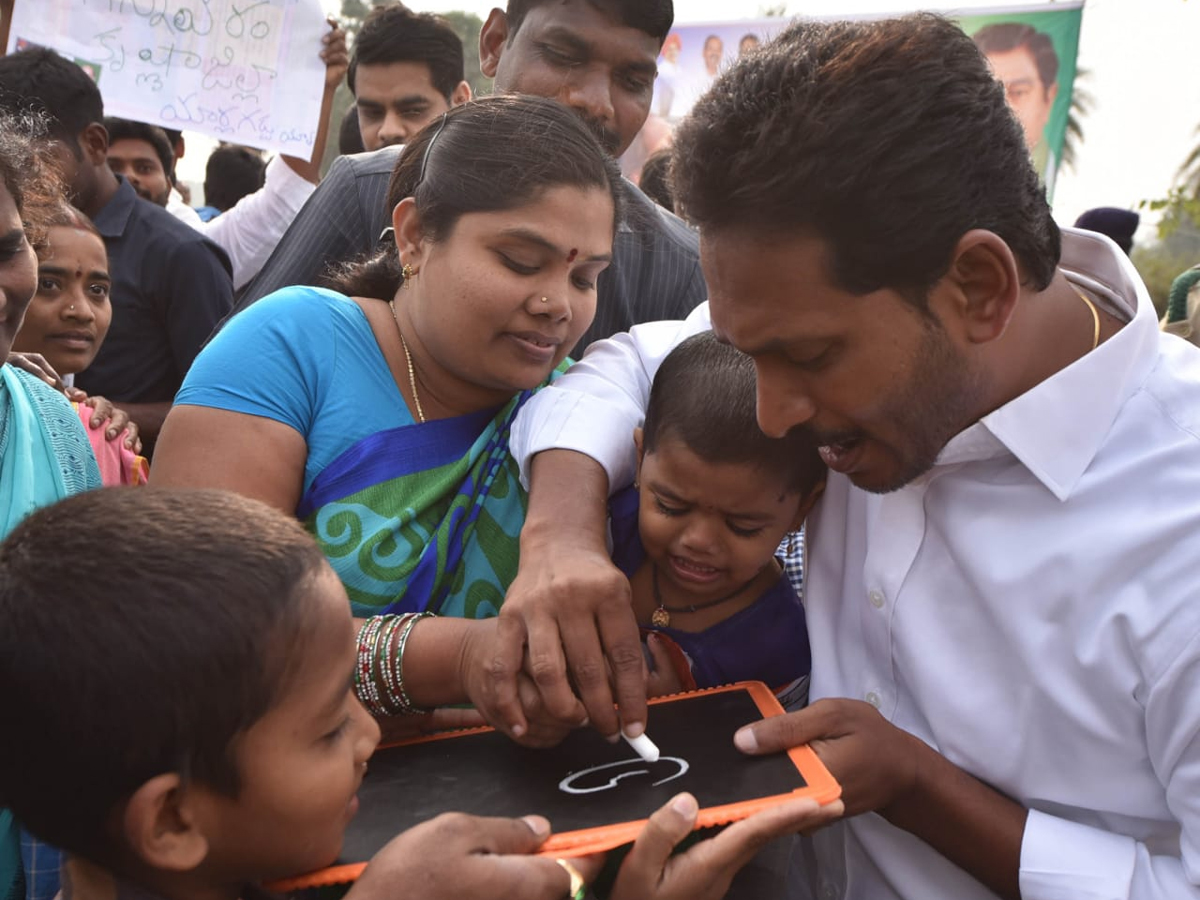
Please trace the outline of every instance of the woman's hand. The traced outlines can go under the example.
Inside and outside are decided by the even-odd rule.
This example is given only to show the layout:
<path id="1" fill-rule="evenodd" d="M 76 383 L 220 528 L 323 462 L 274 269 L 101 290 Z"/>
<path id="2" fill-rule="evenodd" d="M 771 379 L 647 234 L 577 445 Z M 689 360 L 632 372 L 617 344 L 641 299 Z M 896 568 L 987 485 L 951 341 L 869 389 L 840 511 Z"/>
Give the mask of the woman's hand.
<path id="1" fill-rule="evenodd" d="M 57 390 L 64 391 L 65 387 L 61 378 L 57 372 L 41 354 L 33 353 L 9 352 L 7 359 L 8 363 L 35 376 Z"/>
<path id="2" fill-rule="evenodd" d="M 345 900 L 486 900 L 514 897 L 523 900 L 564 900 L 571 880 L 566 870 L 551 859 L 532 855 L 551 833 L 547 820 L 534 815 L 519 819 L 482 818 L 450 812 L 408 830 L 387 844 L 372 860 Z M 598 860 L 582 859 L 572 861 L 586 879 L 594 878 L 600 868 Z"/>
<path id="3" fill-rule="evenodd" d="M 137 424 L 131 420 L 127 412 L 117 407 L 108 399 L 98 396 L 88 396 L 74 389 L 68 389 L 70 399 L 94 410 L 88 425 L 93 429 L 97 429 L 109 422 L 105 432 L 106 441 L 114 441 L 124 433 L 124 446 L 136 454 L 141 452 L 142 447 Z"/>
<path id="4" fill-rule="evenodd" d="M 788 801 L 733 824 L 714 837 L 696 844 L 682 854 L 672 855 L 674 848 L 694 829 L 698 812 L 696 800 L 688 793 L 678 795 L 652 815 L 620 868 L 610 898 L 617 900 L 717 900 L 725 895 L 734 876 L 770 840 L 786 834 L 814 830 L 841 816 L 843 812 L 840 800 L 821 807 L 810 798 Z"/>

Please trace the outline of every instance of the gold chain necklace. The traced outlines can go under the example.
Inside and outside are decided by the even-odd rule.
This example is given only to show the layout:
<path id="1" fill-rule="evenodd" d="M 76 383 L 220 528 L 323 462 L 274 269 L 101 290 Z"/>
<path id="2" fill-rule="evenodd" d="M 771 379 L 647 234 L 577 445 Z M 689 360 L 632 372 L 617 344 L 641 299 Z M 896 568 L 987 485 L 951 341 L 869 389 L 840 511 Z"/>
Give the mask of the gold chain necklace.
<path id="1" fill-rule="evenodd" d="M 389 304 L 405 356 L 410 387 L 419 422 L 423 424 L 426 420 L 417 390 L 414 367 L 412 362 L 411 355 L 399 323 L 395 307 L 394 297 Z"/>
<path id="2" fill-rule="evenodd" d="M 1096 306 L 1092 300 L 1076 287 L 1072 286 L 1078 296 L 1087 306 L 1092 314 L 1094 327 L 1092 348 L 1093 352 L 1098 346 L 1100 337 L 1100 317 Z"/>

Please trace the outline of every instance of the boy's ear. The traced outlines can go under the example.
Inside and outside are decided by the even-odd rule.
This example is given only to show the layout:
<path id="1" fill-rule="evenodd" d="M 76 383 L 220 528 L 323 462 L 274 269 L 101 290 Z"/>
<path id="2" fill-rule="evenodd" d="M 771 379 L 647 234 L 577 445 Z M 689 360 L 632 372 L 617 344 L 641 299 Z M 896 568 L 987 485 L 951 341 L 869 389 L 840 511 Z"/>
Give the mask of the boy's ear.
<path id="1" fill-rule="evenodd" d="M 87 125 L 77 136 L 77 142 L 82 152 L 92 166 L 99 166 L 106 162 L 109 140 L 107 131 L 102 123 L 94 122 Z"/>
<path id="2" fill-rule="evenodd" d="M 800 502 L 796 515 L 789 531 L 796 531 L 801 527 L 817 501 L 823 493 L 826 483 L 823 478 Z"/>
<path id="3" fill-rule="evenodd" d="M 159 870 L 186 872 L 197 868 L 208 854 L 209 843 L 200 826 L 196 792 L 186 790 L 178 773 L 168 773 L 154 777 L 138 788 L 126 804 L 123 816 L 126 842 L 137 859 L 146 865 Z"/>

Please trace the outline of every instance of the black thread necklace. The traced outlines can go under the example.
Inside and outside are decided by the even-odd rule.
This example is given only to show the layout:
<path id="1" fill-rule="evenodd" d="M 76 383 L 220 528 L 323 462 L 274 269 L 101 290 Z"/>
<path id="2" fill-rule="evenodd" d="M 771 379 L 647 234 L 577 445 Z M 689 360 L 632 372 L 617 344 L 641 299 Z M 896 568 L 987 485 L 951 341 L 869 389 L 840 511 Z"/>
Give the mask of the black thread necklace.
<path id="1" fill-rule="evenodd" d="M 732 592 L 716 599 L 700 603 L 676 606 L 668 606 L 663 602 L 660 589 L 657 565 L 652 562 L 652 583 L 653 595 L 656 607 L 651 616 L 651 624 L 656 627 L 669 627 L 671 619 L 670 613 L 693 613 L 719 605 L 735 598 L 745 591 L 757 578 L 759 573 Z"/>

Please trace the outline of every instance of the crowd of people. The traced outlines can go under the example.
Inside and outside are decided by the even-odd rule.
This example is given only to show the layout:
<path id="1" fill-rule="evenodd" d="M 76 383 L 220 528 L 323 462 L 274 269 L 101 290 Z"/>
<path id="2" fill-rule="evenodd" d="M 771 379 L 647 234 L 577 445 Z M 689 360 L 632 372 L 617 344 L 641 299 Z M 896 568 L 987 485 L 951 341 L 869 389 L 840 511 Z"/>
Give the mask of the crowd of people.
<path id="1" fill-rule="evenodd" d="M 1163 327 L 1119 237 L 1128 217 L 1098 214 L 1069 229 L 1056 225 L 1009 84 L 984 52 L 1010 53 L 1018 37 L 996 30 L 974 40 L 939 15 L 818 23 L 801 20 L 714 71 L 643 193 L 616 164 L 649 116 L 674 16 L 671 0 L 512 0 L 484 22 L 478 48 L 495 93 L 472 98 L 459 40 L 442 19 L 397 5 L 374 10 L 352 42 L 331 21 L 316 161 L 323 153 L 332 94 L 345 77 L 357 102 L 338 139 L 347 149 L 322 180 L 313 161 L 223 145 L 209 159 L 203 207 L 192 209 L 173 178 L 184 136 L 105 115 L 101 89 L 78 64 L 40 47 L 0 57 L 0 721 L 0 900 L 107 900 L 130 893 L 165 900 L 235 900 L 263 895 L 262 884 L 333 864 L 377 743 L 481 723 L 532 749 L 554 746 L 577 727 L 636 738 L 647 730 L 649 698 L 745 680 L 766 682 L 784 710 L 732 736 L 748 757 L 809 744 L 842 787 L 836 801 L 788 800 L 692 842 L 698 803 L 684 792 L 657 811 L 603 879 L 615 900 L 779 896 L 817 898 L 1200 898 L 1200 611 L 1189 554 L 1199 539 L 1200 351 L 1189 343 L 1197 270 L 1182 275 Z M 348 890 L 352 898 L 585 898 L 606 860 L 538 856 L 553 826 L 534 808 L 521 820 L 443 814 L 395 837 Z"/>

